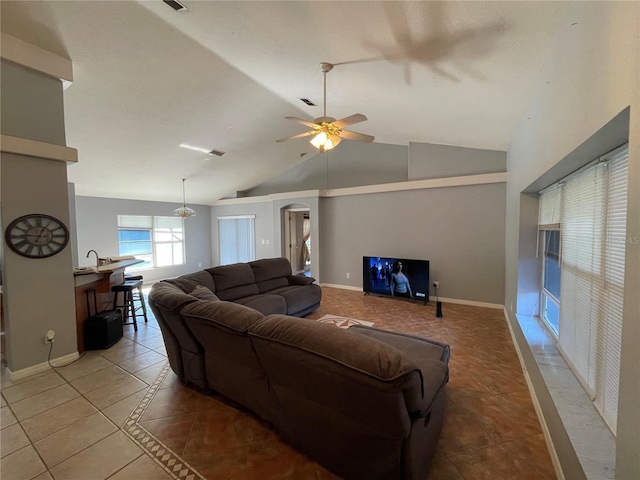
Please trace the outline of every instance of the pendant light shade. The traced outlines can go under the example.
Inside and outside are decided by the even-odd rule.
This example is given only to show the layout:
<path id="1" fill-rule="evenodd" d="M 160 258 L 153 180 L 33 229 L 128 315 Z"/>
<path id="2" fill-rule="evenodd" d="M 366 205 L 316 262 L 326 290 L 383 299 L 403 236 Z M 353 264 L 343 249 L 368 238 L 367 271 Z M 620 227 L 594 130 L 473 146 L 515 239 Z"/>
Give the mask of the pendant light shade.
<path id="1" fill-rule="evenodd" d="M 182 181 L 183 193 L 183 205 L 173 211 L 173 215 L 178 216 L 184 219 L 189 217 L 196 216 L 196 211 L 186 206 L 185 185 L 185 180 L 183 177 Z"/>

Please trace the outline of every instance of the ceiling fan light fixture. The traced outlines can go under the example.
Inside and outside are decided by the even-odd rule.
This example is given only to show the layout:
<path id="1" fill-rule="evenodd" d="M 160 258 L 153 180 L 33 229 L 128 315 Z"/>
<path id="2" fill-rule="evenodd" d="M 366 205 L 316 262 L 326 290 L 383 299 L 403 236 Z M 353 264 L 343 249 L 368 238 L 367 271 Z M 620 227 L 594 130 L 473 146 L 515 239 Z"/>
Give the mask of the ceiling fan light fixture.
<path id="1" fill-rule="evenodd" d="M 186 206 L 185 187 L 185 180 L 183 177 L 182 181 L 183 191 L 183 205 L 173 211 L 173 216 L 178 216 L 184 219 L 189 217 L 196 216 L 196 211 Z"/>
<path id="2" fill-rule="evenodd" d="M 314 136 L 310 142 L 313 146 L 317 148 L 323 153 L 334 148 L 340 143 L 341 139 L 338 135 L 325 132 L 326 131 L 322 131 Z"/>

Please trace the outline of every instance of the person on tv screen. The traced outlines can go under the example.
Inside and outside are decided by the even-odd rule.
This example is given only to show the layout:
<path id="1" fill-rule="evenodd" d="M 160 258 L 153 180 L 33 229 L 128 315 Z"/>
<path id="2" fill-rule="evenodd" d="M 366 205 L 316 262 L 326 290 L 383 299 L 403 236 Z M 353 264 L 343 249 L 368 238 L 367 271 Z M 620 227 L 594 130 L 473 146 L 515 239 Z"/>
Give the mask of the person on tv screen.
<path id="1" fill-rule="evenodd" d="M 393 266 L 390 281 L 390 291 L 392 296 L 410 298 L 414 298 L 411 289 L 408 277 L 402 272 L 403 265 L 401 261 L 399 259 L 393 263 Z"/>

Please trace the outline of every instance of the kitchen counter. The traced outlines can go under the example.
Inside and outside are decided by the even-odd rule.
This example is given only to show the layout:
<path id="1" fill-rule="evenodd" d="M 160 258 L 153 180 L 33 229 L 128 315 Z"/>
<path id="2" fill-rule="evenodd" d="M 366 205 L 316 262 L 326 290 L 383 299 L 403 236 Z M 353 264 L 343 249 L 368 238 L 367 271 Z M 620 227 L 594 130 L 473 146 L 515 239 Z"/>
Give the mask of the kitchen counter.
<path id="1" fill-rule="evenodd" d="M 84 324 L 88 317 L 95 314 L 93 293 L 94 291 L 98 312 L 112 308 L 113 295 L 111 291 L 111 287 L 124 283 L 124 273 L 126 268 L 144 262 L 144 260 L 132 258 L 107 263 L 98 267 L 83 267 L 74 269 L 76 315 L 78 352 L 82 353 L 84 349 Z"/>

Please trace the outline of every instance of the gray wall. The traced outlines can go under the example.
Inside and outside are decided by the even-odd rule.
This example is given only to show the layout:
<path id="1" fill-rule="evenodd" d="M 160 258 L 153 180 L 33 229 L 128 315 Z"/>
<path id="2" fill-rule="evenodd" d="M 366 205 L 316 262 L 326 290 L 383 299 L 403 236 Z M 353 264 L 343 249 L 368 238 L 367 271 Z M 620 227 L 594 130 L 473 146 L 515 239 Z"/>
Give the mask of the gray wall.
<path id="1" fill-rule="evenodd" d="M 528 267 L 533 234 L 531 207 L 528 200 L 521 205 L 522 193 L 544 176 L 547 184 L 554 179 L 547 174 L 621 112 L 630 106 L 629 151 L 629 184 L 627 236 L 640 237 L 640 59 L 640 2 L 570 2 L 565 18 L 556 37 L 532 101 L 524 115 L 509 147 L 507 159 L 508 174 L 506 228 L 506 305 L 518 304 L 518 296 L 527 296 L 527 286 L 533 267 Z M 619 410 L 616 450 L 616 479 L 640 479 L 640 374 L 640 247 L 630 243 L 627 248 Z M 528 370 L 538 397 L 545 399 L 548 395 L 514 315 L 509 310 L 509 318 Z M 549 424 L 557 418 L 557 414 L 542 404 L 543 412 Z M 561 443 L 559 450 L 563 450 L 566 439 L 554 435 L 554 441 Z M 567 463 L 565 473 L 570 473 L 571 464 Z M 606 152 L 607 146 L 603 144 L 601 154 Z"/>
<path id="2" fill-rule="evenodd" d="M 409 180 L 428 179 L 501 172 L 506 171 L 506 152 L 490 150 L 484 150 L 443 145 L 410 142 L 409 147 L 409 157 L 408 176 Z"/>
<path id="3" fill-rule="evenodd" d="M 345 140 L 336 148 L 325 154 L 318 154 L 271 180 L 242 193 L 243 196 L 256 196 L 274 193 L 298 191 L 317 189 L 332 189 L 346 187 L 407 181 L 408 171 L 408 148 L 404 146 L 376 143 L 369 144 Z"/>
<path id="4" fill-rule="evenodd" d="M 362 256 L 386 256 L 429 260 L 431 281 L 440 281 L 440 296 L 450 298 L 498 304 L 502 304 L 504 296 L 504 240 L 505 184 L 490 184 L 472 186 L 441 188 L 349 196 L 321 199 L 321 239 L 322 243 L 321 268 L 324 282 L 362 287 Z M 348 271 L 352 278 L 345 278 Z"/>
<path id="5" fill-rule="evenodd" d="M 25 258 L 3 247 L 3 268 L 7 361 L 10 371 L 15 371 L 46 362 L 50 347 L 44 341 L 45 332 L 50 329 L 57 331 L 52 353 L 52 359 L 77 351 L 74 290 L 72 267 L 72 248 L 69 244 L 63 251 L 54 256 L 42 259 Z M 1 133 L 65 146 L 62 82 L 40 73 L 3 61 L 1 73 Z M 2 153 L 0 160 L 2 232 L 17 217 L 31 213 L 44 213 L 59 218 L 68 226 L 70 222 L 67 181 L 67 167 L 65 162 Z"/>
<path id="6" fill-rule="evenodd" d="M 275 250 L 276 244 L 274 236 L 274 223 L 272 206 L 270 202 L 256 203 L 237 205 L 211 207 L 210 216 L 211 227 L 210 233 L 212 248 L 212 261 L 214 266 L 219 266 L 218 217 L 234 215 L 255 215 L 256 258 L 268 258 L 276 256 Z"/>
<path id="7" fill-rule="evenodd" d="M 284 211 L 288 208 L 298 208 L 302 207 L 309 208 L 311 227 L 311 275 L 320 282 L 321 278 L 320 262 L 321 242 L 319 226 L 319 199 L 315 197 L 303 197 L 291 199 L 267 201 L 235 205 L 219 205 L 211 207 L 211 234 L 214 266 L 219 264 L 218 227 L 217 217 L 233 215 L 255 215 L 256 259 L 284 256 L 283 244 L 285 245 L 283 224 L 284 218 Z"/>
<path id="8" fill-rule="evenodd" d="M 2 134 L 66 146 L 65 139 L 64 108 L 62 86 L 61 82 L 39 72 L 2 60 L 0 73 L 2 86 L 1 92 L 2 106 Z"/>
<path id="9" fill-rule="evenodd" d="M 76 196 L 77 228 L 78 235 L 77 240 L 80 266 L 93 266 L 94 256 L 87 260 L 86 255 L 90 249 L 96 250 L 101 257 L 118 256 L 117 215 L 141 215 L 172 216 L 173 210 L 181 205 L 172 203 Z M 189 204 L 196 212 L 196 216 L 185 219 L 185 238 L 186 264 L 181 266 L 161 267 L 142 271 L 145 282 L 151 282 L 192 272 L 212 266 L 211 253 L 211 232 L 210 207 Z"/>

